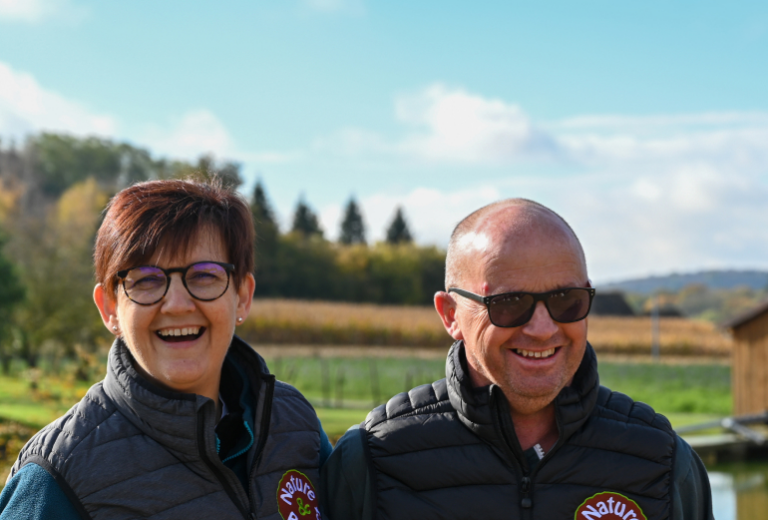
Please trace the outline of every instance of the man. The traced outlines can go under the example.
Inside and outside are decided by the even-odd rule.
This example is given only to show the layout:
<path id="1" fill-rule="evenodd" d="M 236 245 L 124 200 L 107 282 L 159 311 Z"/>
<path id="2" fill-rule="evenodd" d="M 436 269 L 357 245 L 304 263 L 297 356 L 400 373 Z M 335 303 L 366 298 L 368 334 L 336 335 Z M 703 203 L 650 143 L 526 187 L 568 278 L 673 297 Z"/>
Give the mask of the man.
<path id="1" fill-rule="evenodd" d="M 674 433 L 668 421 L 648 406 L 599 386 L 595 353 L 587 342 L 587 316 L 594 293 L 588 278 L 584 253 L 574 232 L 562 218 L 544 206 L 528 200 L 514 199 L 485 206 L 462 221 L 451 236 L 446 263 L 446 291 L 435 294 L 435 306 L 448 333 L 456 340 L 448 355 L 445 380 L 418 387 L 373 410 L 363 424 L 346 432 L 323 469 L 325 502 L 330 520 L 412 519 L 536 519 L 623 520 L 650 519 L 711 520 L 711 495 L 705 469 L 691 448 Z"/>

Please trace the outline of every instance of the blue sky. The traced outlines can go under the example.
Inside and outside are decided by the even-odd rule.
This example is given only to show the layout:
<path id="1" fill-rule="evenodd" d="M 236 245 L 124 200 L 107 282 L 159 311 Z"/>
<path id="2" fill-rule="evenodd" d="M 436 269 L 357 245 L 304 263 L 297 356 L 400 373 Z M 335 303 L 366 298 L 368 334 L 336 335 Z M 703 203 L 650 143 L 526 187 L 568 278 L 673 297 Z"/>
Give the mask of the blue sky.
<path id="1" fill-rule="evenodd" d="M 79 0 L 0 0 L 0 135 L 6 140 L 44 129 L 84 135 L 99 134 L 150 148 L 155 154 L 191 158 L 208 151 L 243 163 L 247 191 L 260 176 L 285 225 L 300 194 L 319 212 L 328 236 L 336 236 L 342 206 L 353 193 L 361 202 L 372 240 L 380 237 L 396 206 L 403 205 L 419 242 L 444 245 L 454 224 L 473 209 L 503 197 L 525 196 L 549 205 L 571 222 L 584 243 L 592 276 L 598 282 L 645 275 L 710 268 L 768 268 L 768 8 L 764 2 L 563 1 L 559 2 L 416 2 L 357 0 L 286 0 L 199 2 L 90 2 Z"/>

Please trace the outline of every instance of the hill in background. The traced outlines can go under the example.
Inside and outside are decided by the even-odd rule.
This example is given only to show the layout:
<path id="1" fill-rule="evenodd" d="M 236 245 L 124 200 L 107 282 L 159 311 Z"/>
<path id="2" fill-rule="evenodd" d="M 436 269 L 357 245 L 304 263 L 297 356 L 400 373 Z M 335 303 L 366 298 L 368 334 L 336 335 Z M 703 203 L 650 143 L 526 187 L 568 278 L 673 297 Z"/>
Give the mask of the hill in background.
<path id="1" fill-rule="evenodd" d="M 768 272 L 755 270 L 747 271 L 723 270 L 684 274 L 675 274 L 622 281 L 598 286 L 601 292 L 622 292 L 636 314 L 648 314 L 656 303 L 662 309 L 678 311 L 687 317 L 721 323 L 734 317 L 758 305 L 768 299 Z"/>
<path id="2" fill-rule="evenodd" d="M 748 288 L 755 291 L 765 290 L 768 286 L 768 271 L 748 270 L 741 271 L 737 270 L 713 270 L 694 273 L 679 274 L 675 273 L 663 276 L 654 276 L 609 283 L 599 286 L 599 290 L 614 291 L 620 291 L 631 293 L 648 295 L 652 293 L 661 291 L 668 292 L 677 292 L 688 286 L 697 285 L 702 285 L 711 290 L 730 290 L 740 288 Z"/>

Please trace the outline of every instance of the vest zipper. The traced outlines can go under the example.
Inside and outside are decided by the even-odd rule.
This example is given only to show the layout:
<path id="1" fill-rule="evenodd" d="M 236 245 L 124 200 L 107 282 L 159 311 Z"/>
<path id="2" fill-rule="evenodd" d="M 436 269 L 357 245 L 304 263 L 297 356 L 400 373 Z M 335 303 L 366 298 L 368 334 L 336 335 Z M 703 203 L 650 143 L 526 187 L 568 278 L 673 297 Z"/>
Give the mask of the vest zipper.
<path id="1" fill-rule="evenodd" d="M 526 475 L 524 475 L 521 480 L 521 497 L 522 495 L 521 504 L 522 509 L 530 509 L 533 504 L 532 500 L 530 497 L 531 487 L 532 481 L 530 477 Z"/>
<path id="2" fill-rule="evenodd" d="M 276 378 L 271 374 L 262 375 L 266 380 L 266 389 L 264 405 L 260 425 L 259 440 L 256 449 L 256 457 L 250 471 L 248 483 L 248 495 L 252 508 L 256 507 L 252 489 L 250 482 L 254 480 L 257 467 L 261 459 L 262 453 L 268 437 L 271 419 L 271 411 L 273 402 L 275 382 Z M 255 512 L 251 510 L 251 520 L 256 520 L 257 516 Z"/>
<path id="3" fill-rule="evenodd" d="M 509 410 L 504 405 L 500 403 L 498 397 L 492 393 L 490 405 L 496 412 L 496 428 L 503 440 L 513 466 L 517 471 L 519 482 L 520 502 L 517 504 L 521 511 L 521 518 L 531 518 L 533 501 L 531 496 L 532 492 L 532 480 L 529 474 L 529 468 L 514 431 L 514 425 L 509 414 Z"/>
<path id="4" fill-rule="evenodd" d="M 198 448 L 202 458 L 205 463 L 214 474 L 222 485 L 230 499 L 238 509 L 246 520 L 254 520 L 256 516 L 243 506 L 235 489 L 229 483 L 226 476 L 216 464 L 215 462 L 210 459 L 205 448 L 205 442 L 204 435 L 205 433 L 204 422 L 198 413 L 197 421 L 198 431 Z"/>
<path id="5" fill-rule="evenodd" d="M 554 445 L 537 464 L 533 471 L 528 475 L 525 469 L 523 471 L 523 477 L 521 481 L 521 493 L 523 498 L 521 500 L 521 507 L 530 511 L 533 505 L 532 495 L 533 480 L 545 461 L 549 459 L 554 452 L 559 448 L 562 443 L 562 427 L 560 415 L 556 410 L 555 419 L 558 432 L 558 439 Z M 521 454 L 524 460 L 525 455 Z M 528 466 L 526 462 L 524 466 Z"/>

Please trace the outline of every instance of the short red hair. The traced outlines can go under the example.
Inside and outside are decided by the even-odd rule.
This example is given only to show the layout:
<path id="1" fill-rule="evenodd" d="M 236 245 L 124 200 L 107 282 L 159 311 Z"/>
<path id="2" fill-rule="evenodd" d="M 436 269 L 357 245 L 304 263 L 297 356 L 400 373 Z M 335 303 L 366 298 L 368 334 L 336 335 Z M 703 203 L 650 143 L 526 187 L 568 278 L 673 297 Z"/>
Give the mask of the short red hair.
<path id="1" fill-rule="evenodd" d="M 244 277 L 254 269 L 254 227 L 249 206 L 240 195 L 224 187 L 218 181 L 172 180 L 156 180 L 136 184 L 121 191 L 110 200 L 105 211 L 105 217 L 98 231 L 94 253 L 95 274 L 97 282 L 102 284 L 109 294 L 114 294 L 118 286 L 117 271 L 146 263 L 160 247 L 168 251 L 186 251 L 204 229 L 218 231 L 223 241 L 229 262 L 235 265 L 233 276 L 236 288 L 240 285 Z"/>

